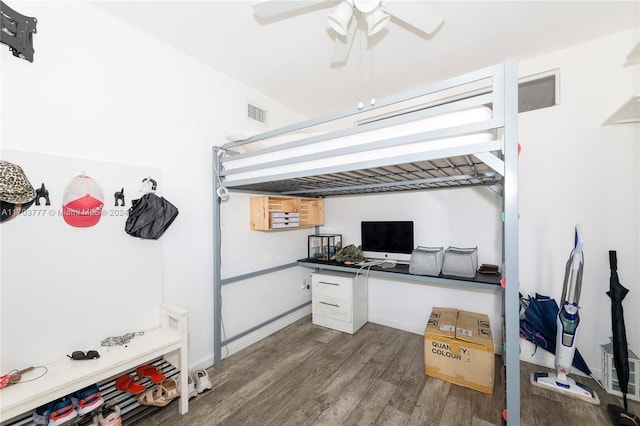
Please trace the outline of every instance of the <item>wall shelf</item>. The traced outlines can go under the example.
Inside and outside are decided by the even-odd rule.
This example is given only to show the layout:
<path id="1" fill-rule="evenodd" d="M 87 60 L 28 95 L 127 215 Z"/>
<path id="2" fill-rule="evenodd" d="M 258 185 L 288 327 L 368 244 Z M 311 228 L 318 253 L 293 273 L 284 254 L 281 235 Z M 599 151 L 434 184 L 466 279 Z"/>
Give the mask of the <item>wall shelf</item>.
<path id="1" fill-rule="evenodd" d="M 640 95 L 635 95 L 629 99 L 605 121 L 602 125 L 625 124 L 640 123 Z"/>
<path id="2" fill-rule="evenodd" d="M 250 229 L 255 230 L 269 231 L 276 230 L 297 229 L 324 225 L 324 200 L 313 198 L 287 197 L 277 196 L 259 196 L 250 198 Z M 279 215 L 282 217 L 275 217 Z"/>

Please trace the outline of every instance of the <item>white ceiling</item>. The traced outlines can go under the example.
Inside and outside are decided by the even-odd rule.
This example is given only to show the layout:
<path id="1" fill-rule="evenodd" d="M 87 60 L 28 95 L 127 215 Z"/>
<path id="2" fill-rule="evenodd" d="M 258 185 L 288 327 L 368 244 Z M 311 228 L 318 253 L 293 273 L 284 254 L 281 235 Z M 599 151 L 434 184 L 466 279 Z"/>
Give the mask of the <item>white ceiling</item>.
<path id="1" fill-rule="evenodd" d="M 640 28 L 640 1 L 436 1 L 428 3 L 444 15 L 446 21 L 435 33 L 426 38 L 394 19 L 379 33 L 368 39 L 362 29 L 358 31 L 348 60 L 343 66 L 331 68 L 330 61 L 335 36 L 325 20 L 337 2 L 328 0 L 326 5 L 308 7 L 304 13 L 290 14 L 285 18 L 259 22 L 249 1 L 124 1 L 94 2 L 96 6 L 224 73 L 311 117 L 349 108 L 361 101 L 366 102 L 372 97 L 380 98 L 515 57 L 524 60 L 566 47 L 633 28 Z"/>

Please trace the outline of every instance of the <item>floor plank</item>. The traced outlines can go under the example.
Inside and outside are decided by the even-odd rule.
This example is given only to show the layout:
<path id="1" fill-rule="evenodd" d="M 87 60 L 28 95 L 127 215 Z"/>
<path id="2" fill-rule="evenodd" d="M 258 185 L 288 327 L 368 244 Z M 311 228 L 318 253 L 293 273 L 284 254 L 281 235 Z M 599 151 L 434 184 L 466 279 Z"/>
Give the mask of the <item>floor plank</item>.
<path id="1" fill-rule="evenodd" d="M 177 414 L 177 401 L 136 422 L 134 426 L 287 425 L 421 425 L 445 426 L 454 425 L 493 426 L 501 425 L 504 402 L 504 372 L 500 358 L 496 357 L 494 393 L 486 394 L 424 375 L 424 337 L 369 322 L 354 335 L 312 325 L 308 316 L 224 360 L 221 369 L 208 369 L 213 388 L 191 400 L 189 412 L 183 416 Z M 602 401 L 600 405 L 595 405 L 531 385 L 529 377 L 533 371 L 550 371 L 541 367 L 521 362 L 521 424 L 529 426 L 560 424 L 564 426 L 611 425 L 605 406 L 610 403 L 620 404 L 620 399 L 607 393 L 590 378 L 573 377 L 578 381 L 594 389 Z M 638 415 L 640 404 L 631 401 L 630 411 Z"/>
<path id="2" fill-rule="evenodd" d="M 408 425 L 414 426 L 423 425 L 435 425 L 439 424 L 439 420 L 442 416 L 449 392 L 451 384 L 442 380 L 431 377 L 427 377 L 423 388 L 408 422 Z"/>

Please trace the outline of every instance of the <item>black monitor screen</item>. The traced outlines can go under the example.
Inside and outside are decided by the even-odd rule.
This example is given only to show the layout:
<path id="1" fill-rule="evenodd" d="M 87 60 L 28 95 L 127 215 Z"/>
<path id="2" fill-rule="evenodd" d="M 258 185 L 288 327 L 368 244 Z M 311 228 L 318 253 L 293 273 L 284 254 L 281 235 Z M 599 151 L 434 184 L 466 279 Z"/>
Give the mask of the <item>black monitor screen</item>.
<path id="1" fill-rule="evenodd" d="M 411 254 L 414 247 L 414 227 L 413 221 L 363 221 L 361 224 L 361 234 L 362 250 L 378 252 Z"/>

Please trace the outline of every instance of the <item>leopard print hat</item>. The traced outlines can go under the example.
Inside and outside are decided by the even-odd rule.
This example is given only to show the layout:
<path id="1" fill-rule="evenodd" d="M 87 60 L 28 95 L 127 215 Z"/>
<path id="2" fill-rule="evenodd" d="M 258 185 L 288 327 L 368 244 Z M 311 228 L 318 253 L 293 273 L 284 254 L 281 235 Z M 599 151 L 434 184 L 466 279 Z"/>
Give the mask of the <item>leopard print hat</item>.
<path id="1" fill-rule="evenodd" d="M 15 204 L 25 204 L 34 200 L 36 196 L 36 192 L 24 173 L 21 167 L 8 161 L 0 160 L 0 200 L 4 202 Z"/>

